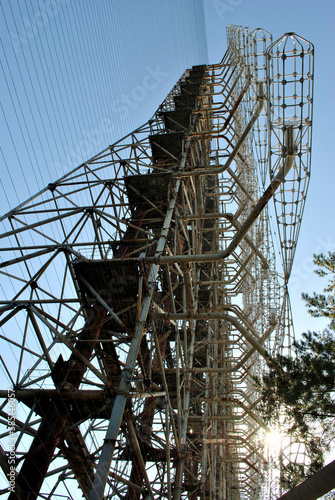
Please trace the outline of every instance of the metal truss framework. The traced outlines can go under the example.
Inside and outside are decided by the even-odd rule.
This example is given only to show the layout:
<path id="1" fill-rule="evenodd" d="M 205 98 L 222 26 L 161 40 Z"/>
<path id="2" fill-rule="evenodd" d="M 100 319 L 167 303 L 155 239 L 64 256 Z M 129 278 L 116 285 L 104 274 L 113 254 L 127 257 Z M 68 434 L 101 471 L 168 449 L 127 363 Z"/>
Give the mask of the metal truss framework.
<path id="1" fill-rule="evenodd" d="M 2 443 L 0 461 L 5 476 L 10 474 L 8 459 L 15 454 L 16 491 L 9 494 L 10 499 L 56 498 L 119 499 L 212 499 L 233 500 L 269 498 L 270 465 L 263 438 L 268 429 L 257 410 L 259 399 L 252 380 L 265 366 L 265 354 L 291 349 L 293 330 L 287 287 L 309 180 L 313 76 L 313 45 L 291 32 L 275 42 L 265 30 L 228 26 L 228 49 L 220 64 L 194 67 L 184 74 L 149 122 L 58 180 L 2 218 L 4 229 L 1 238 L 3 259 L 0 270 L 7 298 L 0 303 L 2 385 L 1 402 Z M 282 271 L 276 268 L 270 225 L 269 199 L 273 198 L 282 258 Z M 304 446 L 292 437 L 280 457 L 284 461 L 306 461 Z M 16 402 L 15 420 L 11 412 L 14 393 Z"/>

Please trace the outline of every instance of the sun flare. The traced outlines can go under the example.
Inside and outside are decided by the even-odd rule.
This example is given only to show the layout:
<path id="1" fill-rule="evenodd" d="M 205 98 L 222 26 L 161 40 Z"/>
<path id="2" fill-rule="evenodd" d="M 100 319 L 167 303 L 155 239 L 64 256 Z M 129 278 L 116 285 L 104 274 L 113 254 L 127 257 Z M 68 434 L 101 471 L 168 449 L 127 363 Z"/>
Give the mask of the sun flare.
<path id="1" fill-rule="evenodd" d="M 277 452 L 281 450 L 282 446 L 283 437 L 279 431 L 277 430 L 272 430 L 266 434 L 266 436 L 265 440 L 267 445 L 271 448 Z"/>

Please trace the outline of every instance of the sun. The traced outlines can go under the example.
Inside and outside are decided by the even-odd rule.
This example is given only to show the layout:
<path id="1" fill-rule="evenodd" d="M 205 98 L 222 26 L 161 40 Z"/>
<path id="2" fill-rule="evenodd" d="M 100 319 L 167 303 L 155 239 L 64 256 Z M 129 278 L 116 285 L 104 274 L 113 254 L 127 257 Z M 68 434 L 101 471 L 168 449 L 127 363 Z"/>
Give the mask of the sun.
<path id="1" fill-rule="evenodd" d="M 277 429 L 274 429 L 269 432 L 266 433 L 265 440 L 266 444 L 275 451 L 279 452 L 281 450 L 282 446 L 283 437 L 281 434 Z"/>

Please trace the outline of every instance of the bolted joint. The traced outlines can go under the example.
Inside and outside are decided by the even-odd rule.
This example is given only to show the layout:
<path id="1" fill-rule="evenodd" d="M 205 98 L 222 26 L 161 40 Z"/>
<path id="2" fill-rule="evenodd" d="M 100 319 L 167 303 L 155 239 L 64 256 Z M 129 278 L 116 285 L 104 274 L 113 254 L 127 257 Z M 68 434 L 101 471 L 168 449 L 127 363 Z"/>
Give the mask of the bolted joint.
<path id="1" fill-rule="evenodd" d="M 258 101 L 262 101 L 265 100 L 264 85 L 262 81 L 258 81 L 256 82 L 257 94 L 257 99 Z"/>

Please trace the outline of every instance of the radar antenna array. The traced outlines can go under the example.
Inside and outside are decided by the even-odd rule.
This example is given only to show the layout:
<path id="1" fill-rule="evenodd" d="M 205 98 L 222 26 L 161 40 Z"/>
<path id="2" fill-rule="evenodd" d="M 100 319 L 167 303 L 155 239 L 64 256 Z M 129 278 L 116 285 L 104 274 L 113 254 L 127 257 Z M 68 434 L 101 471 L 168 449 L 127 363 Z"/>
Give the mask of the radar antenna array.
<path id="1" fill-rule="evenodd" d="M 264 440 L 268 428 L 258 410 L 259 396 L 252 379 L 266 369 L 265 354 L 290 351 L 294 335 L 287 287 L 309 182 L 313 77 L 313 45 L 291 32 L 275 42 L 266 30 L 228 26 L 228 50 L 219 64 L 196 66 L 185 72 L 150 121 L 56 181 L 3 217 L 1 277 L 9 299 L 0 301 L 2 388 L 1 417 L 13 424 L 2 429 L 1 463 L 5 475 L 11 477 L 4 462 L 14 455 L 16 492 L 7 484 L 10 499 L 78 497 L 78 491 L 86 499 L 250 499 L 268 498 L 269 483 L 273 478 Z M 300 436 L 291 436 L 281 454 L 282 464 L 309 460 Z M 282 257 L 282 271 L 276 263 L 269 215 L 276 217 Z M 15 420 L 10 417 L 14 394 L 16 403 Z"/>

